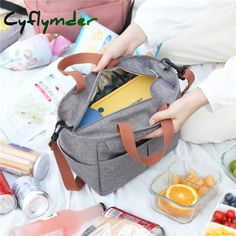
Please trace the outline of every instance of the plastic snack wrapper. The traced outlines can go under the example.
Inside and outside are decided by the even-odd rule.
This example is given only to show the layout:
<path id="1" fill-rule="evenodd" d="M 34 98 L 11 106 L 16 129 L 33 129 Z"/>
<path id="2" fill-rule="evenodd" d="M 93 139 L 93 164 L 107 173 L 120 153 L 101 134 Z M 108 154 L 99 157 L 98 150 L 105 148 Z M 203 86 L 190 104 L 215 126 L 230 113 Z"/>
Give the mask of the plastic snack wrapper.
<path id="1" fill-rule="evenodd" d="M 117 37 L 118 35 L 109 29 L 95 21 L 94 20 L 91 24 L 83 26 L 79 33 L 75 43 L 71 51 L 72 54 L 84 52 L 93 52 L 91 53 L 97 52 L 106 44 Z M 161 45 L 158 45 L 154 47 L 150 47 L 146 44 L 142 44 L 141 46 L 136 49 L 134 55 L 148 55 L 152 57 L 157 57 L 158 53 L 160 49 Z M 81 65 L 76 65 L 72 67 L 76 70 L 78 70 L 82 72 L 82 73 L 87 74 L 91 71 L 91 64 L 85 64 Z M 85 12 L 81 13 L 81 17 L 87 20 L 91 19 Z"/>
<path id="2" fill-rule="evenodd" d="M 39 34 L 24 40 L 19 41 L 13 44 L 4 51 L 2 53 L 0 57 L 0 61 L 1 61 L 0 65 L 6 68 L 13 70 L 26 70 L 38 67 L 47 65 L 55 60 L 66 52 L 71 44 L 71 42 L 63 36 L 54 34 Z"/>
<path id="3" fill-rule="evenodd" d="M 82 236 L 153 236 L 153 234 L 143 227 L 143 226 L 131 221 L 123 219 L 118 219 L 110 217 L 100 217 L 96 222 L 82 233 Z"/>

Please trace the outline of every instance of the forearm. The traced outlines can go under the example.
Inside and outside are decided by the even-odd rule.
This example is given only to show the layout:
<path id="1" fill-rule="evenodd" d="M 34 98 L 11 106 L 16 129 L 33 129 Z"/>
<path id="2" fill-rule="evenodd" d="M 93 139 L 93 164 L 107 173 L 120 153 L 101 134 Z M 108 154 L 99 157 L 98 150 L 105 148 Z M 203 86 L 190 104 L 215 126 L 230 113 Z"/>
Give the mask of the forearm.
<path id="1" fill-rule="evenodd" d="M 126 46 L 127 44 L 129 48 L 134 51 L 137 47 L 144 43 L 147 39 L 145 34 L 141 28 L 135 23 L 133 22 L 119 37 Z"/>

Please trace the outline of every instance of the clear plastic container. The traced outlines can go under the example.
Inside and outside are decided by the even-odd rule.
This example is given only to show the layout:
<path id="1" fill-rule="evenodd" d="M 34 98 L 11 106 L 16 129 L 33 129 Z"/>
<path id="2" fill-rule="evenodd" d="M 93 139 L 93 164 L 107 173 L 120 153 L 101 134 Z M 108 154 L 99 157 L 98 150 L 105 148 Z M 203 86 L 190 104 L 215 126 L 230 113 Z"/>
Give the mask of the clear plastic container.
<path id="1" fill-rule="evenodd" d="M 212 213 L 208 222 L 204 230 L 203 231 L 202 236 L 206 236 L 209 235 L 210 232 L 216 232 L 220 230 L 222 231 L 220 232 L 226 231 L 236 236 L 236 229 L 233 228 L 225 225 L 213 222 L 213 215 L 215 211 L 220 211 L 225 213 L 229 210 L 233 210 L 236 214 L 236 208 L 223 204 L 225 196 L 229 193 L 234 194 L 232 195 L 236 196 L 236 191 L 235 189 L 231 189 L 226 191 L 225 192 L 220 199 L 220 200 L 215 209 Z"/>
<path id="2" fill-rule="evenodd" d="M 221 162 L 223 166 L 225 172 L 236 184 L 236 167 L 235 168 L 235 173 L 234 175 L 232 171 L 231 171 L 229 166 L 231 162 L 235 160 L 235 164 L 236 162 L 236 145 L 234 146 L 230 149 L 228 151 L 224 152 L 221 158 Z M 236 163 L 235 165 L 236 166 Z"/>
<path id="3" fill-rule="evenodd" d="M 226 232 L 229 233 L 231 233 L 231 236 L 236 236 L 236 230 L 232 228 L 216 223 L 212 222 L 210 222 L 204 230 L 202 236 L 207 236 L 211 234 L 208 233 L 214 233 L 219 232 L 219 230 L 223 233 L 224 231 L 224 234 L 221 235 L 227 235 Z M 216 235 L 217 234 L 213 234 L 211 235 Z"/>
<path id="4" fill-rule="evenodd" d="M 188 223 L 192 221 L 210 198 L 213 198 L 217 190 L 216 186 L 221 182 L 222 178 L 221 174 L 217 171 L 211 167 L 202 162 L 197 161 L 193 160 L 182 160 L 171 164 L 169 168 L 163 173 L 159 175 L 154 178 L 150 185 L 149 190 L 152 195 L 152 205 L 153 209 L 160 213 L 165 215 L 175 220 L 180 223 Z M 166 196 L 170 186 L 176 185 L 174 184 L 180 185 L 189 186 L 192 190 L 194 187 L 195 192 L 198 197 L 196 203 L 189 205 L 185 204 L 181 204 L 176 201 L 172 200 Z M 207 176 L 210 176 L 214 179 L 214 183 L 210 187 L 206 187 L 204 181 Z M 196 178 L 188 178 L 185 176 L 190 176 L 189 173 L 195 173 Z"/>

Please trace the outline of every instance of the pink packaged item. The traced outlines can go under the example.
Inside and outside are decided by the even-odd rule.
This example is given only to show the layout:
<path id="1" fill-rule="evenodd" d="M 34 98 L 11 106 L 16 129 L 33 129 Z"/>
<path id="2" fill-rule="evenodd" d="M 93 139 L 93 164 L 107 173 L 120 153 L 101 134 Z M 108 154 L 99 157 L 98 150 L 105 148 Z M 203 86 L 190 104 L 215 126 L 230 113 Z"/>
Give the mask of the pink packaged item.
<path id="1" fill-rule="evenodd" d="M 71 44 L 71 43 L 68 39 L 61 35 L 57 35 L 55 39 L 54 39 L 49 43 L 49 47 L 52 54 L 53 60 L 53 61 L 64 54 L 68 49 Z"/>

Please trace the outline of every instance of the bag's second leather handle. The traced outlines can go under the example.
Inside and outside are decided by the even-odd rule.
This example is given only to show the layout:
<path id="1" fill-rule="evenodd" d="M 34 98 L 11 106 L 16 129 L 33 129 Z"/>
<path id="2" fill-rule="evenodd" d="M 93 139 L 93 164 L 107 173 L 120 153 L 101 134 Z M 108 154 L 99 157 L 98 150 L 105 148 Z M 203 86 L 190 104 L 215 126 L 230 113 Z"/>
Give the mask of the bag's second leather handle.
<path id="1" fill-rule="evenodd" d="M 174 131 L 173 124 L 171 119 L 161 120 L 161 125 L 163 132 L 163 138 L 164 142 L 163 146 L 159 151 L 148 156 L 141 156 L 138 152 L 135 141 L 134 135 L 131 124 L 127 122 L 118 123 L 117 126 L 117 131 L 120 133 L 123 146 L 127 153 L 133 158 L 140 163 L 146 166 L 149 166 L 154 164 L 158 162 L 165 154 L 172 142 L 173 134 L 174 136 Z M 160 111 L 168 108 L 167 104 L 163 104 L 159 110 Z"/>
<path id="2" fill-rule="evenodd" d="M 190 88 L 193 83 L 195 79 L 194 73 L 189 69 L 185 69 L 184 73 L 182 77 L 187 80 L 188 84 L 182 92 L 182 94 L 181 92 L 182 96 L 186 93 L 186 91 Z"/>
<path id="3" fill-rule="evenodd" d="M 84 185 L 85 184 L 83 180 L 78 177 L 78 176 L 74 179 L 73 175 L 69 166 L 65 158 L 62 153 L 57 144 L 57 142 L 54 142 L 51 146 L 51 150 L 52 150 L 56 159 L 59 170 L 64 184 L 67 190 L 73 191 L 77 191 L 81 189 Z"/>
<path id="4" fill-rule="evenodd" d="M 101 54 L 91 53 L 79 53 L 63 58 L 58 64 L 58 70 L 64 74 L 65 75 L 69 75 L 73 77 L 75 79 L 76 83 L 76 88 L 75 93 L 83 91 L 85 88 L 86 90 L 86 82 L 82 74 L 78 71 L 65 71 L 66 68 L 72 65 L 79 64 L 88 63 L 97 64 L 100 60 L 102 56 Z M 119 62 L 116 60 L 112 60 L 108 65 L 107 67 L 111 67 L 116 65 Z"/>

